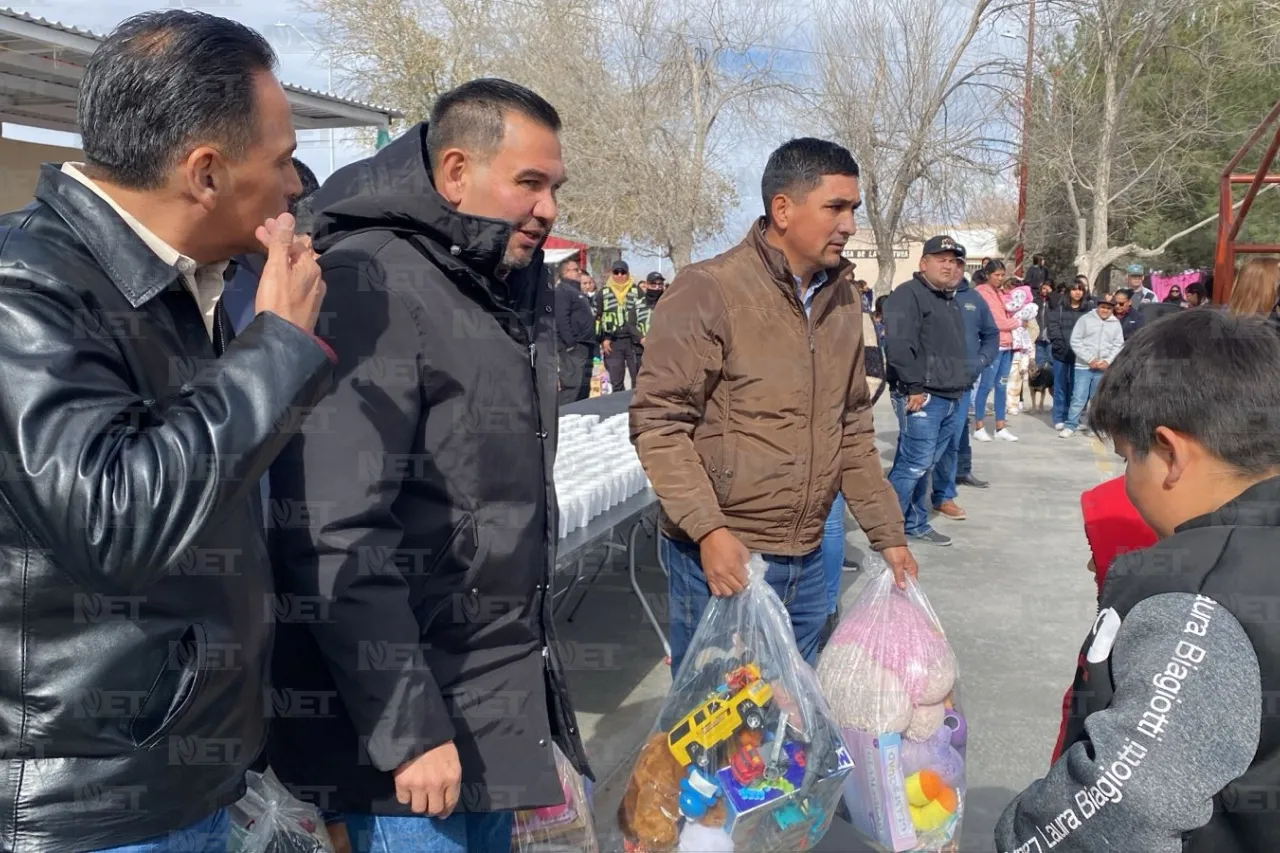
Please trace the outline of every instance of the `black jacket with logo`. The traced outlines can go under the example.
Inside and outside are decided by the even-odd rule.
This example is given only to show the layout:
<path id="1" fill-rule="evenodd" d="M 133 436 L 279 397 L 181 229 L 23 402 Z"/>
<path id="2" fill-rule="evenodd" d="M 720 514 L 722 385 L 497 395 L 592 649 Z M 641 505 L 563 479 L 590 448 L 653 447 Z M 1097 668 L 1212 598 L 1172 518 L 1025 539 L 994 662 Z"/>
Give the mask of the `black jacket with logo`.
<path id="1" fill-rule="evenodd" d="M 552 741 L 584 772 L 587 766 L 553 632 L 550 587 L 559 533 L 552 479 L 557 427 L 557 362 L 553 295 L 539 252 L 526 269 L 497 277 L 512 228 L 508 222 L 459 214 L 434 191 L 424 154 L 426 126 L 420 124 L 370 158 L 339 170 L 314 197 L 316 242 L 327 285 L 324 336 L 339 354 L 336 385 L 270 471 L 273 506 L 296 505 L 301 511 L 276 521 L 270 534 L 279 590 L 299 603 L 297 618 L 279 626 L 273 671 L 277 698 L 269 753 L 278 777 L 323 808 L 378 814 L 410 815 L 396 800 L 392 770 L 448 740 L 457 745 L 462 769 L 461 811 L 480 812 L 562 803 Z"/>
<path id="2" fill-rule="evenodd" d="M 258 481 L 287 441 L 297 413 L 315 403 L 327 389 L 333 365 L 314 337 L 273 314 L 260 314 L 233 341 L 226 312 L 219 306 L 212 342 L 199 308 L 174 268 L 164 263 L 101 197 L 54 166 L 45 165 L 31 206 L 0 218 L 0 444 L 7 467 L 0 490 L 0 852 L 55 853 L 113 848 L 189 826 L 241 796 L 245 771 L 266 741 L 264 709 L 273 612 L 270 570 L 260 524 Z"/>
<path id="3" fill-rule="evenodd" d="M 908 395 L 925 392 L 949 399 L 958 399 L 973 383 L 964 319 L 954 291 L 938 290 L 929 286 L 918 273 L 910 280 L 896 287 L 885 301 L 883 309 L 888 383 L 895 393 Z"/>

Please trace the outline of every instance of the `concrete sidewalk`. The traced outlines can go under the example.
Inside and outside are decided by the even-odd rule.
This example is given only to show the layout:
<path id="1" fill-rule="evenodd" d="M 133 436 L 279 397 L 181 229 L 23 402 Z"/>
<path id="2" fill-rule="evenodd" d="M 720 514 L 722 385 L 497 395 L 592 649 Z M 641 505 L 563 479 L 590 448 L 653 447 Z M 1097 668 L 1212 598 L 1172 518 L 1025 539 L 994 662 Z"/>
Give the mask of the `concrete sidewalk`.
<path id="1" fill-rule="evenodd" d="M 955 538 L 951 548 L 913 548 L 921 567 L 921 580 L 959 658 L 961 702 L 969 722 L 968 797 L 961 850 L 993 852 L 992 828 L 1010 798 L 1045 771 L 1058 729 L 1062 695 L 1071 679 L 1078 650 L 1095 614 L 1094 585 L 1085 568 L 1088 557 L 1078 502 L 1081 491 L 1121 472 L 1117 459 L 1097 441 L 1078 435 L 1068 440 L 1059 439 L 1043 415 L 1022 415 L 1008 420 L 1020 442 L 975 443 L 975 473 L 993 484 L 986 491 L 962 488 L 958 501 L 970 516 L 966 522 L 936 521 L 938 529 Z M 595 798 L 598 830 L 607 850 L 615 850 L 615 814 L 634 755 L 650 729 L 671 681 L 661 648 L 629 586 L 622 558 L 603 569 L 572 622 L 560 622 L 580 722 L 598 779 Z M 661 619 L 667 610 L 665 581 L 656 563 L 654 542 L 643 543 L 642 584 Z M 878 438 L 886 468 L 891 462 L 897 426 L 885 399 L 876 412 Z M 838 820 L 817 850 L 847 853 L 862 850 L 852 829 Z M 851 605 L 862 584 L 858 573 L 846 573 L 843 604 Z M 856 529 L 847 536 L 850 557 L 866 553 L 866 539 Z"/>

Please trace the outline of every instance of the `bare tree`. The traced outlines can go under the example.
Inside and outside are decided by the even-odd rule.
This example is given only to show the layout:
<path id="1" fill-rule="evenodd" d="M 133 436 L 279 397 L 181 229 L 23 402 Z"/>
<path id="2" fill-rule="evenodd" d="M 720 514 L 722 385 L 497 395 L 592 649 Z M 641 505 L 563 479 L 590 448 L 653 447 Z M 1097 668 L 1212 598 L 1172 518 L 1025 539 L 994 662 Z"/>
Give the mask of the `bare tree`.
<path id="1" fill-rule="evenodd" d="M 817 17 L 824 22 L 820 35 L 819 90 L 814 99 L 829 132 L 853 151 L 861 166 L 864 209 L 874 236 L 880 271 L 875 290 L 886 293 L 893 285 L 893 247 L 913 224 L 955 221 L 974 204 L 969 189 L 975 175 L 989 175 L 1010 162 L 1006 141 L 995 137 L 992 130 L 1009 86 L 1009 63 L 999 55 L 981 55 L 974 47 L 975 37 L 1009 6 L 982 0 L 960 13 L 947 0 L 818 0 Z"/>
<path id="2" fill-rule="evenodd" d="M 570 180 L 563 191 L 561 229 L 589 239 L 626 242 L 667 255 L 677 268 L 688 263 L 699 245 L 722 230 L 726 213 L 737 201 L 726 167 L 742 128 L 771 98 L 786 90 L 777 66 L 778 49 L 766 47 L 787 32 L 777 0 L 695 3 L 671 0 L 312 0 L 310 10 L 319 16 L 349 92 L 405 110 L 408 123 L 424 119 L 438 93 L 480 75 L 501 76 L 531 87 L 557 106 L 564 123 L 562 138 Z"/>
<path id="3" fill-rule="evenodd" d="M 1212 87 L 1172 85 L 1144 78 L 1144 73 L 1158 53 L 1174 49 L 1196 55 L 1199 43 L 1177 43 L 1178 24 L 1197 7 L 1196 0 L 1064 0 L 1056 5 L 1063 27 L 1074 36 L 1048 63 L 1033 139 L 1038 173 L 1054 176 L 1064 192 L 1074 230 L 1076 271 L 1094 281 L 1103 270 L 1122 258 L 1157 256 L 1176 240 L 1213 221 L 1213 216 L 1152 246 L 1113 241 L 1123 222 L 1181 193 L 1192 166 L 1187 157 L 1203 148 L 1189 144 L 1209 132 L 1211 119 L 1210 100 Z M 1205 72 L 1212 72 L 1212 62 L 1204 62 Z"/>

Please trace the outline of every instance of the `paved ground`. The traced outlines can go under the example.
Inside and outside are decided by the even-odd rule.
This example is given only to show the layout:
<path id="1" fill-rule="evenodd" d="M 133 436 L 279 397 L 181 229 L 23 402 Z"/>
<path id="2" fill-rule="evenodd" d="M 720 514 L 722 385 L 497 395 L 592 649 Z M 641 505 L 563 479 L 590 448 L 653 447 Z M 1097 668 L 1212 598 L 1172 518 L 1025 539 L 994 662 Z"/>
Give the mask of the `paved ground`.
<path id="1" fill-rule="evenodd" d="M 1044 773 L 1058 728 L 1061 696 L 1072 675 L 1076 653 L 1095 613 L 1092 579 L 1083 568 L 1088 558 L 1077 502 L 1081 491 L 1119 472 L 1115 458 L 1096 441 L 1084 437 L 1061 441 L 1041 415 L 1025 415 L 1009 419 L 1021 442 L 975 444 L 975 473 L 993 483 L 989 490 L 961 489 L 960 501 L 970 520 L 936 524 L 956 540 L 951 548 L 916 549 L 925 588 L 948 633 L 960 661 L 961 700 L 969 722 L 968 804 L 961 849 L 966 852 L 993 851 L 992 828 L 1011 796 Z M 610 833 L 632 758 L 649 730 L 671 680 L 661 647 L 631 591 L 620 555 L 602 573 L 572 621 L 561 623 L 580 720 L 598 779 L 595 802 L 601 838 Z M 653 559 L 642 562 L 642 583 L 660 619 L 666 612 L 665 582 Z M 818 850 L 854 853 L 862 849 L 850 827 L 837 821 Z M 876 422 L 886 467 L 891 463 L 895 429 L 891 412 L 882 400 Z M 843 601 L 850 604 L 860 588 L 858 573 L 848 573 Z M 856 530 L 847 537 L 851 557 L 865 550 L 866 539 Z"/>

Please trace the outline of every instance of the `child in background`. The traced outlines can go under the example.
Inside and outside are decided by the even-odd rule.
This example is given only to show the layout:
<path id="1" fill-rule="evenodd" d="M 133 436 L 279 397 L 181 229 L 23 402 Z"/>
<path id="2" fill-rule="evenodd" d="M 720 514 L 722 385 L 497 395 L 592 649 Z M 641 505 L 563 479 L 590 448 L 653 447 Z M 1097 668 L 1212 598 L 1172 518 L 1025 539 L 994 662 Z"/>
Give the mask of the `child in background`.
<path id="1" fill-rule="evenodd" d="M 1100 382 L 1094 402 L 1094 424 L 1126 462 L 1125 491 L 1140 515 L 1161 540 L 1154 546 L 1119 556 L 1102 588 L 1099 613 L 1082 650 L 1062 754 L 1044 777 L 1015 797 L 996 825 L 995 846 L 1002 853 L 1052 848 L 1059 853 L 1112 850 L 1152 853 L 1268 853 L 1280 848 L 1280 816 L 1271 795 L 1280 788 L 1280 716 L 1262 716 L 1263 699 L 1280 691 L 1280 622 L 1270 604 L 1280 600 L 1280 432 L 1272 421 L 1280 411 L 1280 339 L 1261 318 L 1188 310 L 1153 324 L 1121 351 Z"/>
<path id="2" fill-rule="evenodd" d="M 1022 325 L 1012 330 L 1013 357 L 1007 385 L 1007 413 L 1013 415 L 1026 411 L 1021 399 L 1023 388 L 1029 389 L 1028 381 L 1035 352 L 1035 341 L 1039 335 L 1039 326 L 1036 318 L 1039 310 L 1034 302 L 1032 289 L 1024 284 L 1010 290 L 1005 301 L 1005 307 L 1010 317 L 1020 321 Z"/>

